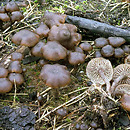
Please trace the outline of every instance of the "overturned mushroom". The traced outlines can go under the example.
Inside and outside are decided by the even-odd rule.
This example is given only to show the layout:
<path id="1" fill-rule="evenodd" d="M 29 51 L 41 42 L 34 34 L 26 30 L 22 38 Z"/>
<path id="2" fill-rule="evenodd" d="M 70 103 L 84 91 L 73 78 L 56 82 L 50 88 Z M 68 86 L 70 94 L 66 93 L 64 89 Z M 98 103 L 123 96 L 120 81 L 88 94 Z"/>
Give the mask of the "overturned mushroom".
<path id="1" fill-rule="evenodd" d="M 58 92 L 60 87 L 63 87 L 69 84 L 71 80 L 70 78 L 70 74 L 68 70 L 67 71 L 67 67 L 62 65 L 56 64 L 53 65 L 47 64 L 43 66 L 40 74 L 41 79 L 43 79 L 46 85 L 52 88 L 53 90 L 54 91 L 55 91 L 54 95 L 57 99 L 58 97 L 59 92 Z"/>
<path id="2" fill-rule="evenodd" d="M 130 55 L 129 55 L 125 58 L 124 63 L 126 64 L 130 64 Z"/>
<path id="3" fill-rule="evenodd" d="M 101 58 L 95 58 L 91 60 L 88 64 L 86 68 L 86 72 L 89 79 L 91 79 L 92 82 L 96 84 L 102 84 L 100 85 L 106 84 L 106 92 L 107 90 L 108 94 L 111 94 L 110 87 L 110 82 L 112 79 L 113 73 L 113 69 L 110 61 L 100 57 Z"/>
<path id="4" fill-rule="evenodd" d="M 9 92 L 12 88 L 13 85 L 12 84 L 7 78 L 0 78 L 0 93 L 4 93 Z"/>
<path id="5" fill-rule="evenodd" d="M 32 47 L 39 42 L 39 36 L 36 34 L 28 30 L 24 29 L 25 30 L 21 30 L 15 34 L 12 38 L 12 42 L 18 45 L 24 45 L 22 46 Z"/>
<path id="6" fill-rule="evenodd" d="M 67 52 L 66 48 L 65 48 L 61 45 L 57 43 L 59 42 L 53 41 L 48 41 L 46 45 L 44 47 L 43 45 L 42 51 L 43 49 L 43 54 L 44 58 L 48 60 L 55 61 L 62 59 L 63 59 L 67 56 Z"/>
<path id="7" fill-rule="evenodd" d="M 113 79 L 114 80 L 111 87 L 112 92 L 114 92 L 115 88 L 118 84 L 130 84 L 130 64 L 122 64 L 118 65 L 118 66 L 114 68 Z"/>

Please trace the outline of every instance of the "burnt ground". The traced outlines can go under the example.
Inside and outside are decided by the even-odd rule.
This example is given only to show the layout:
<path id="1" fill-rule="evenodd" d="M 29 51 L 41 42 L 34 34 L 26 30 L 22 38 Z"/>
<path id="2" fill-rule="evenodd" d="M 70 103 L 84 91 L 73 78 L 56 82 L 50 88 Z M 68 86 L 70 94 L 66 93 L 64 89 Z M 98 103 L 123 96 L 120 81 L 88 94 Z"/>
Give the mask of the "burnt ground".
<path id="1" fill-rule="evenodd" d="M 59 61 L 59 63 L 67 66 L 71 73 L 71 83 L 67 86 L 63 88 L 60 88 L 60 94 L 58 99 L 54 98 L 50 90 L 39 77 L 41 67 L 38 62 L 39 58 L 35 59 L 34 57 L 29 59 L 30 54 L 28 49 L 27 49 L 25 58 L 22 62 L 22 67 L 27 69 L 27 71 L 23 73 L 25 80 L 24 84 L 20 86 L 14 87 L 10 92 L 6 94 L 0 95 L 0 108 L 3 108 L 5 106 L 9 106 L 15 109 L 22 106 L 27 106 L 29 110 L 30 110 L 36 114 L 36 118 L 35 129 L 48 130 L 53 130 L 51 129 L 60 130 L 67 130 L 71 129 L 74 130 L 79 129 L 78 127 L 83 130 L 87 129 L 95 130 L 99 128 L 105 130 L 115 130 L 123 130 L 130 129 L 130 113 L 124 110 L 120 105 L 119 98 L 112 99 L 104 95 L 105 86 L 101 89 L 96 89 L 89 80 L 86 75 L 86 67 L 88 62 L 94 57 L 93 54 L 94 50 L 88 53 L 84 64 L 78 65 L 77 67 L 73 67 L 73 66 L 64 61 Z M 11 42 L 11 37 L 18 31 L 22 28 L 27 28 L 33 30 L 37 27 L 40 20 L 46 10 L 63 13 L 70 15 L 78 16 L 95 20 L 130 30 L 130 19 L 129 3 L 114 0 L 108 1 L 104 0 L 94 1 L 90 0 L 86 1 L 80 0 L 78 2 L 73 0 L 66 1 L 62 0 L 55 1 L 51 0 L 35 0 L 28 4 L 27 1 L 27 7 L 21 7 L 22 12 L 25 16 L 25 19 L 18 23 L 15 23 L 9 28 L 7 30 L 1 31 L 0 42 L 0 61 L 1 63 L 5 61 L 11 53 L 19 48 Z M 78 29 L 79 33 L 81 33 L 83 37 L 83 41 L 87 41 L 93 44 L 93 42 L 98 36 L 90 34 L 84 30 Z M 113 58 L 111 59 L 113 67 L 125 62 L 124 59 L 127 55 L 122 58 L 118 59 Z M 64 116 L 60 116 L 56 113 L 59 108 L 63 108 L 67 111 Z M 42 102 L 39 103 L 37 99 L 39 95 L 43 96 L 42 98 Z M 1 1 L 4 5 L 7 1 Z"/>

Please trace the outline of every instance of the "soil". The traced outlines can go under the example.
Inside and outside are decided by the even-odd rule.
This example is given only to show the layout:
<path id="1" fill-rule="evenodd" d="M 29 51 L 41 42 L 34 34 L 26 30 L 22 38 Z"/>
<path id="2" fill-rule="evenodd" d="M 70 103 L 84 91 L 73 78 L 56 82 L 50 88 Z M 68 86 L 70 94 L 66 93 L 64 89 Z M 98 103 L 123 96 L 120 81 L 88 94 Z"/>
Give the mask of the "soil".
<path id="1" fill-rule="evenodd" d="M 42 67 L 39 63 L 40 58 L 30 57 L 29 49 L 26 50 L 28 51 L 24 52 L 25 57 L 22 63 L 22 68 L 25 68 L 27 71 L 23 73 L 25 81 L 21 86 L 16 86 L 8 93 L 0 95 L 0 109 L 6 106 L 10 106 L 10 108 L 17 108 L 23 106 L 28 106 L 28 109 L 33 112 L 36 116 L 35 129 L 38 130 L 96 130 L 123 130 L 130 129 L 130 113 L 122 108 L 118 96 L 112 99 L 104 95 L 105 89 L 105 85 L 100 89 L 95 88 L 91 81 L 86 75 L 86 67 L 88 63 L 93 57 L 94 50 L 86 54 L 87 58 L 85 59 L 85 63 L 79 65 L 75 67 L 62 60 L 58 62 L 58 63 L 66 66 L 71 73 L 71 83 L 67 86 L 60 89 L 60 94 L 58 99 L 55 99 L 50 89 L 44 83 L 39 77 L 40 72 Z M 130 10 L 129 12 L 130 3 L 112 0 L 109 4 L 107 1 L 101 0 L 96 1 L 90 0 L 86 1 L 80 0 L 79 1 L 71 0 L 68 1 L 62 0 L 55 1 L 51 0 L 36 0 L 31 2 L 30 0 L 31 4 L 27 2 L 27 7 L 20 7 L 26 17 L 22 22 L 15 23 L 8 29 L 4 31 L 0 31 L 0 64 L 4 65 L 3 64 L 9 57 L 11 53 L 19 49 L 20 48 L 11 42 L 11 37 L 18 31 L 23 27 L 31 30 L 32 29 L 37 28 L 41 18 L 46 10 L 63 13 L 70 15 L 78 16 L 95 20 L 123 28 L 128 29 L 129 31 L 130 25 Z M 91 35 L 85 30 L 78 29 L 78 32 L 81 33 L 83 37 L 83 41 L 86 41 L 93 45 L 93 41 L 100 36 Z M 129 54 L 125 54 L 123 58 L 117 59 L 113 58 L 109 59 L 112 63 L 113 67 L 118 65 L 124 63 L 124 58 Z M 62 109 L 66 110 L 66 114 L 62 116 L 62 115 L 58 114 L 57 110 Z M 28 15 L 31 8 L 34 8 L 31 13 L 31 15 Z M 2 0 L 0 3 L 6 4 L 6 1 Z M 52 64 L 56 63 L 54 62 L 46 61 Z"/>

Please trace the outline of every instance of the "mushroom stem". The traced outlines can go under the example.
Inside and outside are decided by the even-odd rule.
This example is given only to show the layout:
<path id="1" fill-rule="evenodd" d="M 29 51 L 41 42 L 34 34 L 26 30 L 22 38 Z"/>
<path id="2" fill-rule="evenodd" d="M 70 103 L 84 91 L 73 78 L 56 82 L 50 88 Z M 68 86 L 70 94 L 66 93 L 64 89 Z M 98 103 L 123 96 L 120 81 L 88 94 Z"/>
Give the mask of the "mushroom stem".
<path id="1" fill-rule="evenodd" d="M 113 81 L 111 88 L 111 90 L 112 94 L 115 90 L 115 89 L 119 82 L 120 81 L 128 77 L 124 75 L 121 75 Z"/>
<path id="2" fill-rule="evenodd" d="M 52 91 L 51 92 L 54 98 L 57 99 L 59 98 L 59 92 L 60 94 L 59 89 L 60 88 L 52 88 Z"/>
<path id="3" fill-rule="evenodd" d="M 104 78 L 105 77 L 104 73 L 102 69 L 101 70 L 100 68 L 99 73 L 101 77 L 104 81 L 106 84 L 106 90 L 109 95 L 111 95 L 110 86 L 111 88 L 110 84 L 111 83 Z"/>

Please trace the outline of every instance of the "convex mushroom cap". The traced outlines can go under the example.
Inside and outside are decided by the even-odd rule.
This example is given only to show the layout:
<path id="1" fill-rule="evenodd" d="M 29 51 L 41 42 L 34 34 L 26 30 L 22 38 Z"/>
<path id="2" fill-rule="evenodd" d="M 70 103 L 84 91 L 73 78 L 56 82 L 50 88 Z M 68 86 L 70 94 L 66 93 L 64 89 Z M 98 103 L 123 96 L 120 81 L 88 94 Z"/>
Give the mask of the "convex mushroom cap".
<path id="1" fill-rule="evenodd" d="M 48 60 L 55 61 L 62 59 L 63 59 L 67 56 L 67 52 L 66 48 L 65 48 L 57 42 L 55 41 L 48 41 L 46 45 L 42 47 L 43 53 L 44 58 Z"/>
<path id="2" fill-rule="evenodd" d="M 68 71 L 66 66 L 57 64 L 51 65 L 49 64 L 47 64 L 43 66 L 41 71 L 40 76 L 44 81 L 46 85 L 52 88 L 56 88 L 63 87 L 69 84 L 71 80 L 69 71 Z"/>
<path id="3" fill-rule="evenodd" d="M 24 58 L 23 57 L 22 53 L 16 52 L 15 52 L 11 54 L 11 60 L 14 61 L 20 61 Z"/>
<path id="4" fill-rule="evenodd" d="M 83 50 L 86 51 L 90 51 L 94 48 L 91 46 L 92 45 L 87 42 L 83 42 L 85 43 L 81 43 L 79 47 Z"/>
<path id="5" fill-rule="evenodd" d="M 126 42 L 124 38 L 120 37 L 108 37 L 109 44 L 110 44 L 114 47 L 118 47 L 125 43 Z"/>
<path id="6" fill-rule="evenodd" d="M 21 30 L 15 34 L 12 38 L 12 42 L 18 45 L 24 45 L 22 46 L 32 47 L 38 43 L 39 41 L 39 36 L 36 34 L 28 30 L 24 29 L 25 30 Z"/>
<path id="7" fill-rule="evenodd" d="M 13 85 L 12 84 L 7 78 L 0 78 L 0 93 L 4 93 L 9 92 L 12 88 Z"/>
<path id="8" fill-rule="evenodd" d="M 8 13 L 0 13 L 0 20 L 4 22 L 10 21 L 10 17 L 6 14 Z"/>
<path id="9" fill-rule="evenodd" d="M 0 78 L 6 78 L 8 74 L 8 70 L 3 67 L 0 67 Z"/>
<path id="10" fill-rule="evenodd" d="M 94 43 L 97 48 L 101 48 L 109 44 L 107 39 L 102 37 L 95 39 Z"/>

